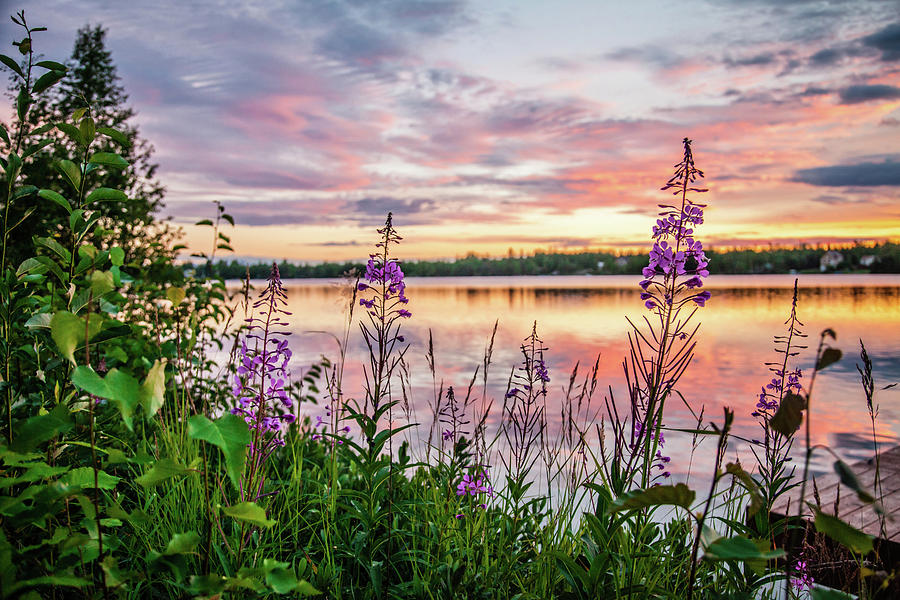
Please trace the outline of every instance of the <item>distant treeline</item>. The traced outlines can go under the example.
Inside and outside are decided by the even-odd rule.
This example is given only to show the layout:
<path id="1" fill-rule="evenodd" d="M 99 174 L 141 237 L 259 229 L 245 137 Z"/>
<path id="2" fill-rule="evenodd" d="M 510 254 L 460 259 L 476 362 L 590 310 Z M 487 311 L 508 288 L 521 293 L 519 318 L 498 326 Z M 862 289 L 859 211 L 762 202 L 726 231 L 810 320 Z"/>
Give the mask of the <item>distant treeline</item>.
<path id="1" fill-rule="evenodd" d="M 747 274 L 809 272 L 839 272 L 900 273 L 900 244 L 887 242 L 874 245 L 858 245 L 840 248 L 807 247 L 760 250 L 743 249 L 723 251 L 707 250 L 711 273 L 728 274 Z M 647 262 L 647 254 L 618 254 L 607 252 L 557 253 L 540 251 L 530 256 L 509 256 L 501 258 L 479 257 L 473 254 L 453 261 L 403 261 L 402 266 L 405 275 L 419 277 L 442 276 L 568 275 L 587 274 L 639 274 Z M 293 263 L 281 260 L 279 267 L 282 278 L 336 278 L 352 269 L 363 270 L 366 265 L 356 262 L 328 262 L 317 264 Z M 233 260 L 203 265 L 186 264 L 185 268 L 220 276 L 226 279 L 240 279 L 245 277 L 248 269 L 251 278 L 258 279 L 267 277 L 271 269 L 271 261 L 250 265 Z"/>

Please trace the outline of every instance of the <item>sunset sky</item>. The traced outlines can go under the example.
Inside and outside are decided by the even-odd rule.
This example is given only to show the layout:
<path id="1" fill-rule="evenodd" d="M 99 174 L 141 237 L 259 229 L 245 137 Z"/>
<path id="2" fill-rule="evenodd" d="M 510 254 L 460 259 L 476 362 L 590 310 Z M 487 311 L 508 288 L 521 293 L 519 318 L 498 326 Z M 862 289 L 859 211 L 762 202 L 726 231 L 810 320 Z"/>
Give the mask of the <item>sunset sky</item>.
<path id="1" fill-rule="evenodd" d="M 355 259 L 365 257 L 388 210 L 403 237 L 402 258 L 456 257 L 470 251 L 494 255 L 538 249 L 631 248 L 646 246 L 657 205 L 670 197 L 659 190 L 680 158 L 682 137 L 693 138 L 697 166 L 705 171 L 709 206 L 699 238 L 712 245 L 900 239 L 900 12 L 896 1 L 685 0 L 680 2 L 391 0 L 108 2 L 96 0 L 46 0 L 3 5 L 9 14 L 24 6 L 30 24 L 48 26 L 35 45 L 49 60 L 68 58 L 78 26 L 99 23 L 108 28 L 107 40 L 143 136 L 155 146 L 160 178 L 168 190 L 164 212 L 183 226 L 194 249 L 208 250 L 208 229 L 199 236 L 192 222 L 214 215 L 213 200 L 221 200 L 238 223 L 232 234 L 237 256 L 299 260 Z M 7 19 L 2 26 L 4 45 L 21 35 Z"/>

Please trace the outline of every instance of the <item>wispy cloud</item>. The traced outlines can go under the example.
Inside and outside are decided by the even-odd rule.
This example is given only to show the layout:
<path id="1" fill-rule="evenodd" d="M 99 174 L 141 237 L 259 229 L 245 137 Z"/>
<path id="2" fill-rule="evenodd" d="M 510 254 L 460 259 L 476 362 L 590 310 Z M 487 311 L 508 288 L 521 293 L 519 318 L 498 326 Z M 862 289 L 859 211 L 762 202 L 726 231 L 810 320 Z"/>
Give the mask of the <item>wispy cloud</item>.
<path id="1" fill-rule="evenodd" d="M 817 186 L 838 187 L 855 186 L 859 187 L 880 186 L 900 186 L 900 161 L 887 160 L 881 163 L 867 162 L 850 165 L 836 165 L 797 170 L 792 180 Z"/>

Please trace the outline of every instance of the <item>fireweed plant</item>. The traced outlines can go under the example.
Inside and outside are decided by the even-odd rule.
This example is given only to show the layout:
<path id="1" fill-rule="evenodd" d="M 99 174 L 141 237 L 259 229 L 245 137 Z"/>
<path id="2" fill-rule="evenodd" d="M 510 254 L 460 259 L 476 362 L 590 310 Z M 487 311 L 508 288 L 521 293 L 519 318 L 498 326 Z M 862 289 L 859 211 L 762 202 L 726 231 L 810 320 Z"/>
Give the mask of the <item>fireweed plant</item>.
<path id="1" fill-rule="evenodd" d="M 364 274 L 353 280 L 350 308 L 336 359 L 303 369 L 289 351 L 284 291 L 277 270 L 254 300 L 246 289 L 248 323 L 228 324 L 232 310 L 225 283 L 204 268 L 188 273 L 175 263 L 176 245 L 146 265 L 109 241 L 98 202 L 129 202 L 125 192 L 99 187 L 94 173 L 130 167 L 118 153 L 98 150 L 98 138 L 121 144 L 124 137 L 85 105 L 61 123 L 31 123 L 31 109 L 67 72 L 65 64 L 33 58 L 42 31 L 19 14 L 13 19 L 22 32 L 4 63 L 18 83 L 13 126 L 1 128 L 3 240 L 22 218 L 37 220 L 29 257 L 15 265 L 4 240 L 0 268 L 3 429 L 0 447 L 0 598 L 237 598 L 295 596 L 348 599 L 544 598 L 767 598 L 774 583 L 786 584 L 786 599 L 821 575 L 819 557 L 807 547 L 780 558 L 786 538 L 800 530 L 795 517 L 776 521 L 765 509 L 779 492 L 804 483 L 809 465 L 809 402 L 816 374 L 840 357 L 822 335 L 813 367 L 800 363 L 796 294 L 785 342 L 761 395 L 746 404 L 770 434 L 752 446 L 760 464 L 753 474 L 726 460 L 731 414 L 714 425 L 700 418 L 694 436 L 716 438 L 715 464 L 706 496 L 667 476 L 665 407 L 695 348 L 690 316 L 710 299 L 703 287 L 708 263 L 694 232 L 703 219 L 702 206 L 687 197 L 701 191 L 689 140 L 667 188 L 678 193 L 678 202 L 663 207 L 641 288 L 645 327 L 633 327 L 627 366 L 627 408 L 617 408 L 610 385 L 602 420 L 591 402 L 598 389 L 598 362 L 582 373 L 576 364 L 568 378 L 550 364 L 536 325 L 526 337 L 492 419 L 488 375 L 496 326 L 468 384 L 443 385 L 430 342 L 426 355 L 435 389 L 429 441 L 422 458 L 396 435 L 415 424 L 404 407 L 416 358 L 400 328 L 411 316 L 401 264 L 394 256 L 399 238 L 389 215 Z M 888 570 L 869 537 L 817 505 L 812 527 L 846 547 L 858 575 L 846 578 L 846 587 L 867 598 L 891 596 L 890 572 L 885 585 L 865 573 Z M 357 326 L 366 352 L 364 390 L 343 390 L 343 368 Z M 803 424 L 807 426 L 805 471 L 774 468 Z M 35 152 L 52 152 L 58 177 L 45 190 L 29 187 Z M 861 501 L 879 511 L 880 505 L 838 460 L 835 468 Z M 865 355 L 860 370 L 874 431 L 873 368 Z M 227 251 L 218 220 L 230 221 L 219 205 L 212 226 L 215 249 Z M 234 346 L 228 364 L 215 364 L 214 357 L 228 355 L 224 341 Z M 53 222 L 41 220 L 51 209 L 62 216 Z M 293 382 L 287 371 L 306 373 Z"/>
<path id="2" fill-rule="evenodd" d="M 691 327 L 691 321 L 698 307 L 704 307 L 711 295 L 709 291 L 698 291 L 709 274 L 708 261 L 701 242 L 695 239 L 695 228 L 703 223 L 703 204 L 695 203 L 687 194 L 707 192 L 705 188 L 696 187 L 695 182 L 705 174 L 695 166 L 690 140 L 686 137 L 683 141 L 683 158 L 662 190 L 671 190 L 679 200 L 677 205 L 660 204 L 661 211 L 652 232 L 654 243 L 649 254 L 649 264 L 643 270 L 644 279 L 640 282 L 641 298 L 653 318 L 643 317 L 648 329 L 643 330 L 629 320 L 633 331 L 629 333 L 630 355 L 625 365 L 632 415 L 632 428 L 629 446 L 641 466 L 637 473 L 641 487 L 647 487 L 660 475 L 666 478 L 668 458 L 659 451 L 664 444 L 662 430 L 665 402 L 675 391 L 675 386 L 691 361 L 695 344 L 694 338 L 699 325 Z"/>
<path id="3" fill-rule="evenodd" d="M 245 319 L 250 328 L 240 345 L 239 362 L 232 389 L 236 404 L 230 413 L 243 417 L 250 431 L 251 439 L 248 449 L 248 462 L 240 485 L 240 496 L 242 500 L 258 501 L 264 494 L 266 461 L 277 448 L 284 445 L 282 434 L 283 426 L 294 422 L 295 416 L 291 411 L 293 403 L 285 388 L 290 375 L 288 367 L 292 354 L 287 338 L 291 332 L 280 330 L 290 325 L 283 318 L 292 314 L 284 309 L 287 302 L 277 265 L 273 263 L 267 286 L 252 306 L 259 316 L 252 314 Z"/>
<path id="4" fill-rule="evenodd" d="M 808 336 L 800 329 L 803 325 L 797 315 L 798 293 L 798 281 L 795 280 L 790 314 L 785 323 L 787 329 L 784 335 L 775 335 L 774 340 L 775 352 L 781 355 L 779 361 L 765 363 L 772 375 L 770 379 L 760 390 L 755 407 L 751 414 L 759 423 L 763 433 L 763 440 L 752 440 L 751 449 L 759 466 L 760 485 L 766 513 L 770 512 L 777 499 L 796 485 L 791 475 L 792 471 L 790 455 L 794 437 L 779 432 L 771 426 L 771 420 L 784 401 L 795 402 L 802 390 L 802 370 L 798 367 L 791 367 L 790 363 L 807 347 L 801 343 Z M 774 543 L 774 531 L 767 531 L 767 537 Z"/>

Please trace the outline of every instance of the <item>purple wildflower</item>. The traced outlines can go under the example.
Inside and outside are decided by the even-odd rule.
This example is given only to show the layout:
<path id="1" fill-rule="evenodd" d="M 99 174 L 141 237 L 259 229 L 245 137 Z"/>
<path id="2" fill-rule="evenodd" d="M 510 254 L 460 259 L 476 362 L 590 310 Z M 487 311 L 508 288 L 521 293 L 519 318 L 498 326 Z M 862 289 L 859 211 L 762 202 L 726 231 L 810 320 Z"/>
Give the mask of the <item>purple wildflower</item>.
<path id="1" fill-rule="evenodd" d="M 705 306 L 706 301 L 710 300 L 711 294 L 708 290 L 705 290 L 690 298 L 693 302 L 702 307 Z"/>
<path id="2" fill-rule="evenodd" d="M 536 365 L 536 369 L 535 369 L 537 377 L 544 383 L 549 383 L 550 379 L 548 371 L 543 359 L 541 357 L 535 361 Z"/>
<path id="3" fill-rule="evenodd" d="M 791 578 L 791 585 L 797 592 L 801 592 L 811 590 L 814 580 L 809 571 L 807 562 L 801 553 L 793 568 L 795 574 Z"/>
<path id="4" fill-rule="evenodd" d="M 251 443 L 249 447 L 250 466 L 246 484 L 258 489 L 242 488 L 242 494 L 249 494 L 250 499 L 255 499 L 262 489 L 263 479 L 261 471 L 265 459 L 278 447 L 285 445 L 281 435 L 282 424 L 292 424 L 296 418 L 289 410 L 293 403 L 286 390 L 285 383 L 289 376 L 288 367 L 292 354 L 286 338 L 290 333 L 282 330 L 289 325 L 282 317 L 291 314 L 284 309 L 287 301 L 277 266 L 274 262 L 268 284 L 252 307 L 259 311 L 259 316 L 251 316 L 246 319 L 249 329 L 240 346 L 238 366 L 232 384 L 232 390 L 236 403 L 230 412 L 243 417 L 251 432 Z"/>
<path id="5" fill-rule="evenodd" d="M 702 243 L 694 239 L 694 228 L 703 222 L 703 209 L 706 205 L 696 204 L 685 196 L 681 207 L 665 205 L 652 229 L 653 246 L 650 251 L 648 264 L 642 271 L 644 279 L 639 284 L 644 293 L 640 296 L 648 309 L 655 310 L 674 305 L 674 296 L 683 289 L 691 290 L 703 286 L 703 279 L 709 276 L 708 265 L 709 261 L 703 250 Z M 703 173 L 695 168 L 689 140 L 684 139 L 685 155 L 683 162 L 679 164 L 675 174 L 662 189 L 679 188 L 683 191 L 704 192 L 707 190 L 688 186 L 698 177 L 703 177 Z M 708 291 L 688 298 L 703 307 L 710 296 Z M 683 282 L 677 279 L 683 276 L 688 277 Z"/>
<path id="6" fill-rule="evenodd" d="M 478 468 L 473 476 L 471 473 L 464 474 L 457 486 L 457 496 L 463 497 L 468 496 L 475 497 L 484 494 L 487 499 L 493 497 L 494 491 L 490 483 L 489 476 L 485 470 Z M 482 509 L 486 509 L 487 505 L 485 498 L 479 498 L 480 502 L 476 505 Z"/>

